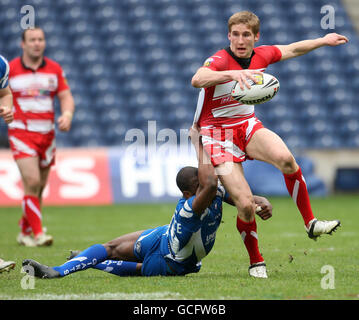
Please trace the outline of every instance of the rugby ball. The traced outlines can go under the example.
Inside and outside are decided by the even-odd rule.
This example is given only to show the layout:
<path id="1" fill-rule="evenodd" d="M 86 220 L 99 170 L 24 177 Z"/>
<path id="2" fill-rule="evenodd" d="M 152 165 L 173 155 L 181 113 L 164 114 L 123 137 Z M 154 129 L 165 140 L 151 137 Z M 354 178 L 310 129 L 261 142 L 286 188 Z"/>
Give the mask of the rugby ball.
<path id="1" fill-rule="evenodd" d="M 278 79 L 271 75 L 266 73 L 254 75 L 257 80 L 257 83 L 251 80 L 247 80 L 250 86 L 250 88 L 244 85 L 244 90 L 242 90 L 237 81 L 234 85 L 231 92 L 231 95 L 233 99 L 247 105 L 261 104 L 270 100 L 276 95 L 279 89 L 280 85 Z"/>

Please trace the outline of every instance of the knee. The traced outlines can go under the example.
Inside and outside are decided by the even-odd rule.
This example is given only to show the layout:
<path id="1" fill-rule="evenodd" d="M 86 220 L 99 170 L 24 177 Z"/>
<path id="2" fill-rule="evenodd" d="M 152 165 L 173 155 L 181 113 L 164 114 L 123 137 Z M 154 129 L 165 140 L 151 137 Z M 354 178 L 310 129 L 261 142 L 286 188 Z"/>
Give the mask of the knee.
<path id="1" fill-rule="evenodd" d="M 285 174 L 290 174 L 296 172 L 298 168 L 298 166 L 294 157 L 291 153 L 281 155 L 278 159 L 277 164 L 280 171 Z"/>
<path id="2" fill-rule="evenodd" d="M 243 207 L 242 209 L 243 215 L 243 219 L 244 217 L 245 221 L 251 221 L 253 219 L 254 215 L 254 203 L 249 203 Z"/>
<path id="3" fill-rule="evenodd" d="M 242 220 L 246 221 L 250 221 L 253 219 L 255 212 L 255 203 L 253 197 L 248 197 L 246 198 L 238 199 L 238 201 L 236 204 L 236 206 L 238 210 L 238 215 Z"/>
<path id="4" fill-rule="evenodd" d="M 24 177 L 23 181 L 24 183 L 24 187 L 26 190 L 26 191 L 37 195 L 40 193 L 41 187 L 41 182 L 39 178 L 35 176 L 26 176 L 28 177 Z"/>

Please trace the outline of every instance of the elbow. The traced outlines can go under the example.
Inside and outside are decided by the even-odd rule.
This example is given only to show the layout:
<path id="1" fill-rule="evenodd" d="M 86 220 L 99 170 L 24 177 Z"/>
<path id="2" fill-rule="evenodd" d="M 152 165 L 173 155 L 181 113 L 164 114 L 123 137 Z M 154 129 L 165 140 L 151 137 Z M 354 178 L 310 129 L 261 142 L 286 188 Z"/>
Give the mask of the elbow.
<path id="1" fill-rule="evenodd" d="M 195 74 L 192 78 L 191 83 L 192 86 L 196 88 L 201 88 L 201 83 L 199 77 L 196 75 Z"/>

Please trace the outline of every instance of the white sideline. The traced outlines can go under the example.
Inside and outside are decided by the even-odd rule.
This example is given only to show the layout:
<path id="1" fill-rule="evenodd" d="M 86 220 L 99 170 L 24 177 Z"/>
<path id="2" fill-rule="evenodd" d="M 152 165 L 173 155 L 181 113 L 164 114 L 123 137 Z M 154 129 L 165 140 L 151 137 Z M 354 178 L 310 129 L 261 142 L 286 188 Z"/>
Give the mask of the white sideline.
<path id="1" fill-rule="evenodd" d="M 184 299 L 179 293 L 169 292 L 138 293 L 130 293 L 116 292 L 118 293 L 88 294 L 65 294 L 61 295 L 51 294 L 39 294 L 29 295 L 18 297 L 7 295 L 0 295 L 0 300 L 14 300 L 12 299 L 21 300 L 150 300 L 163 299 L 167 300 L 176 299 Z"/>

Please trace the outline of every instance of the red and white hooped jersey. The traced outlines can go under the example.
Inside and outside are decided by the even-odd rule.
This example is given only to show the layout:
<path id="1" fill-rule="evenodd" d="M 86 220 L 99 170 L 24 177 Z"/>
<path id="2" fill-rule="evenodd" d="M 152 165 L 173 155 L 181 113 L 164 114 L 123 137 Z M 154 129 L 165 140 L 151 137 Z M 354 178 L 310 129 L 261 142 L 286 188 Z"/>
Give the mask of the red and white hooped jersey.
<path id="1" fill-rule="evenodd" d="M 54 97 L 61 91 L 69 89 L 64 73 L 60 65 L 56 62 L 46 57 L 43 58 L 43 62 L 37 70 L 33 70 L 25 66 L 21 58 L 17 57 L 10 62 L 9 85 L 13 95 L 13 101 L 15 109 L 14 114 L 14 121 L 8 125 L 9 129 L 22 129 L 45 134 L 54 130 L 55 127 L 54 122 L 55 117 L 54 106 Z"/>
<path id="2" fill-rule="evenodd" d="M 202 88 L 199 94 L 194 121 L 201 127 L 222 127 L 231 126 L 244 120 L 254 116 L 254 105 L 244 105 L 231 98 L 231 91 L 235 81 L 228 81 L 206 88 Z M 267 66 L 280 60 L 281 56 L 280 50 L 274 46 L 260 46 L 254 48 L 248 69 L 258 70 L 264 72 Z M 243 70 L 242 66 L 236 61 L 235 57 L 230 54 L 230 49 L 226 48 L 217 52 L 206 60 L 203 66 L 215 71 L 236 70 Z"/>

